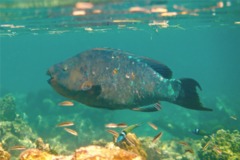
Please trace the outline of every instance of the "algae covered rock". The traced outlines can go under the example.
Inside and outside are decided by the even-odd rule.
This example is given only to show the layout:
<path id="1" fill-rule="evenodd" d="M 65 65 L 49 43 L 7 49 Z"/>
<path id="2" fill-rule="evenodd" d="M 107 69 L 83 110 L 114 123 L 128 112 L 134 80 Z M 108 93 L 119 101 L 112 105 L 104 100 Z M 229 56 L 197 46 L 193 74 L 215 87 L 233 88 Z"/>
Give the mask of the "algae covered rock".
<path id="1" fill-rule="evenodd" d="M 138 155 L 134 153 L 126 151 L 117 147 L 108 148 L 99 146 L 91 145 L 92 146 L 82 147 L 78 149 L 71 155 L 67 156 L 57 155 L 53 155 L 47 152 L 39 150 L 40 149 L 30 149 L 23 151 L 19 157 L 20 160 L 51 160 L 55 159 L 68 160 L 142 160 L 142 158 Z"/>
<path id="2" fill-rule="evenodd" d="M 20 154 L 19 159 L 22 160 L 49 160 L 53 159 L 53 155 L 50 154 L 44 151 L 43 151 L 36 149 L 29 149 L 25 151 Z"/>
<path id="3" fill-rule="evenodd" d="M 2 148 L 2 144 L 0 142 L 0 160 L 10 160 L 11 155 Z"/>
<path id="4" fill-rule="evenodd" d="M 211 136 L 206 136 L 201 140 L 202 148 L 199 152 L 199 157 L 202 159 L 210 160 L 213 159 L 230 160 L 230 159 L 234 160 L 239 158 L 240 156 L 240 133 L 238 130 L 234 130 L 233 132 L 228 131 L 230 130 L 225 130 L 221 129 L 216 132 L 216 134 L 212 134 Z"/>
<path id="5" fill-rule="evenodd" d="M 12 147 L 17 146 L 34 147 L 34 142 L 33 142 L 37 137 L 36 135 L 25 121 L 17 114 L 16 113 L 15 99 L 12 95 L 7 95 L 0 99 L 0 118 L 1 116 L 0 123 L 0 142 L 5 149 L 10 150 Z M 13 158 L 19 155 L 19 152 L 15 151 L 10 151 L 12 158 Z"/>
<path id="6" fill-rule="evenodd" d="M 15 101 L 14 97 L 10 95 L 8 95 L 4 96 L 4 97 L 0 99 L 0 116 L 2 121 L 13 121 L 16 117 L 16 108 Z"/>
<path id="7" fill-rule="evenodd" d="M 142 158 L 138 155 L 132 152 L 127 151 L 119 148 L 120 147 L 112 147 L 111 149 L 103 147 L 97 146 L 91 145 L 93 146 L 81 147 L 81 148 L 76 150 L 74 156 L 73 155 L 73 160 L 89 160 L 87 159 L 96 160 L 142 160 Z"/>

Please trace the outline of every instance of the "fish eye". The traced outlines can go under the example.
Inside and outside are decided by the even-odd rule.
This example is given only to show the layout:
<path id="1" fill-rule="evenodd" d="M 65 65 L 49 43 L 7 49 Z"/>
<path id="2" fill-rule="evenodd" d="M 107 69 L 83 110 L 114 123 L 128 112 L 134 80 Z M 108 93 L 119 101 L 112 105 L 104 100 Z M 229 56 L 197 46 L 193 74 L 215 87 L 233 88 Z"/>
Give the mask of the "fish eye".
<path id="1" fill-rule="evenodd" d="M 64 64 L 62 67 L 62 69 L 63 71 L 67 71 L 68 69 L 68 65 Z"/>

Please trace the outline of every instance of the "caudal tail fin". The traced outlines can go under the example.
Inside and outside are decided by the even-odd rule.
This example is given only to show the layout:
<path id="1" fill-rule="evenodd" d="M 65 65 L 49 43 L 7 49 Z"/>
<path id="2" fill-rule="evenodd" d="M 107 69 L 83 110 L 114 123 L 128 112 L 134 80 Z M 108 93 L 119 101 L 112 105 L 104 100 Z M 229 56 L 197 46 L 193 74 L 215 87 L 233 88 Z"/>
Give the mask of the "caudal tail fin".
<path id="1" fill-rule="evenodd" d="M 203 106 L 200 101 L 198 94 L 196 90 L 196 88 L 199 88 L 201 91 L 201 87 L 198 82 L 193 79 L 187 78 L 182 78 L 184 79 L 180 79 L 181 83 L 181 89 L 179 93 L 179 95 L 174 103 L 179 105 L 183 107 L 195 110 L 212 111 L 212 109 L 207 108 L 203 107 Z"/>

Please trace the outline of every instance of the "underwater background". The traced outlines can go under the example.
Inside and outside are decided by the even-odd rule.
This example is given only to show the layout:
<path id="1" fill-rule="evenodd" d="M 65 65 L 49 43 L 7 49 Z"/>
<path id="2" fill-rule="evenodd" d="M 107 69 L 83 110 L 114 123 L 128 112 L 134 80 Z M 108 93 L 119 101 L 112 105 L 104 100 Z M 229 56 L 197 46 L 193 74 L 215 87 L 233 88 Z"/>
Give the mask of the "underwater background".
<path id="1" fill-rule="evenodd" d="M 33 1 L 27 0 L 23 1 L 3 0 L 0 4 L 0 107 L 0 143 L 4 152 L 0 152 L 3 159 L 8 157 L 5 152 L 10 152 L 12 159 L 18 159 L 19 154 L 29 148 L 38 148 L 35 141 L 40 137 L 53 148 L 57 155 L 70 155 L 78 148 L 94 144 L 103 146 L 108 143 L 112 142 L 112 135 L 106 131 L 105 125 L 109 123 L 143 124 L 132 131 L 143 145 L 135 147 L 145 151 L 134 152 L 146 159 L 239 159 L 240 153 L 240 127 L 239 123 L 240 113 L 240 73 L 239 69 L 240 51 L 239 47 L 240 41 L 240 0 L 225 0 L 195 1 L 184 0 L 162 1 L 154 0 L 138 1 L 124 1 L 120 0 L 110 1 L 105 0 L 81 2 L 74 0 L 64 1 Z M 130 52 L 139 56 L 145 56 L 166 64 L 173 72 L 173 78 L 183 78 L 187 77 L 195 79 L 199 82 L 203 90 L 199 92 L 203 105 L 214 110 L 211 112 L 197 111 L 184 108 L 165 102 L 161 102 L 162 110 L 152 113 L 143 113 L 127 110 L 108 110 L 92 108 L 74 101 L 74 107 L 62 107 L 57 104 L 68 99 L 63 97 L 54 91 L 47 82 L 49 78 L 46 74 L 49 67 L 81 52 L 95 47 L 108 47 Z M 72 121 L 75 125 L 70 127 L 78 132 L 77 136 L 71 135 L 56 125 L 65 121 Z M 153 146 L 151 140 L 160 131 L 164 134 Z M 157 132 L 146 123 L 151 122 L 158 126 Z M 208 134 L 201 135 L 193 133 L 196 128 Z M 130 146 L 119 146 L 126 150 L 135 151 Z M 10 149 L 15 146 L 25 146 L 22 148 Z"/>

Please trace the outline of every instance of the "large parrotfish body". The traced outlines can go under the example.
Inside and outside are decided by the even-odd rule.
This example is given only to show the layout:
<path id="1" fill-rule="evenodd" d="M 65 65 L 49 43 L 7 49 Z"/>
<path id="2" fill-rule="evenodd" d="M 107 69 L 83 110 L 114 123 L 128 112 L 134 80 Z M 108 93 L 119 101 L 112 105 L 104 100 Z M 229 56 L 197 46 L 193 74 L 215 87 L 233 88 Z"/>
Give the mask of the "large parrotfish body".
<path id="1" fill-rule="evenodd" d="M 115 49 L 103 48 L 96 48 L 81 53 L 61 63 L 53 65 L 47 72 L 51 77 L 48 81 L 51 86 L 60 94 L 68 98 L 75 100 L 92 107 L 112 109 L 129 109 L 144 108 L 146 109 L 137 109 L 143 111 L 155 111 L 151 108 L 157 108 L 150 106 L 162 101 L 167 101 L 181 106 L 186 108 L 198 110 L 212 110 L 202 106 L 195 88 L 201 88 L 197 81 L 189 78 L 179 79 L 172 79 L 172 72 L 168 67 L 154 60 L 143 57 L 139 57 L 123 51 Z"/>

